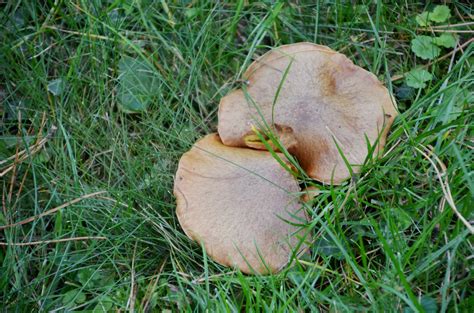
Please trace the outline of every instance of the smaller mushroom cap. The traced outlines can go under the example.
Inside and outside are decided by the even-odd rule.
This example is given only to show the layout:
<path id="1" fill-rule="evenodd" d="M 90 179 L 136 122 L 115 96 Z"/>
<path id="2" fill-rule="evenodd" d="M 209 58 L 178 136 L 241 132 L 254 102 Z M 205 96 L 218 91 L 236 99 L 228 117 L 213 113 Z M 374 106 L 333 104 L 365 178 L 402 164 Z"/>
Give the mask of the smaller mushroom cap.
<path id="1" fill-rule="evenodd" d="M 222 98 L 219 106 L 218 119 L 218 132 L 225 145 L 265 149 L 265 145 L 257 142 L 252 130 L 254 126 L 266 130 L 260 126 L 265 124 L 280 137 L 280 141 L 287 150 L 297 158 L 300 164 L 310 177 L 325 183 L 340 184 L 351 175 L 340 150 L 356 174 L 368 155 L 367 141 L 375 147 L 375 154 L 383 148 L 388 131 L 397 113 L 393 100 L 388 91 L 373 74 L 355 65 L 345 56 L 327 47 L 310 43 L 299 43 L 278 47 L 268 52 L 251 64 L 242 77 L 248 82 L 246 90 L 238 89 Z"/>
<path id="2" fill-rule="evenodd" d="M 221 264 L 238 268 L 245 273 L 262 273 L 276 272 L 288 263 L 293 249 L 299 244 L 304 233 L 300 225 L 306 223 L 306 216 L 298 199 L 299 185 L 293 176 L 285 170 L 269 152 L 242 148 L 224 146 L 217 134 L 210 134 L 198 141 L 180 160 L 175 180 L 174 191 L 177 201 L 177 214 L 179 222 L 188 237 L 203 244 L 208 255 Z M 306 248 L 303 243 L 300 247 L 301 251 Z"/>

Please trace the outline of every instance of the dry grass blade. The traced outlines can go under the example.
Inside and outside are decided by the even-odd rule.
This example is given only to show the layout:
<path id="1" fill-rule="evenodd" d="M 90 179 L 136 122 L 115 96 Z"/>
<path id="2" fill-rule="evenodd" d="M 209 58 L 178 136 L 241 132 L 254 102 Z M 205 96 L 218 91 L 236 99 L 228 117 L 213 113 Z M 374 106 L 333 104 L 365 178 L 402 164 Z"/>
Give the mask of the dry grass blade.
<path id="1" fill-rule="evenodd" d="M 26 160 L 30 156 L 36 153 L 41 150 L 48 140 L 53 136 L 57 129 L 57 127 L 53 125 L 48 132 L 46 136 L 34 144 L 29 147 L 28 149 L 24 149 L 16 153 L 12 156 L 4 160 L 0 161 L 0 165 L 4 164 L 10 161 L 14 160 L 13 164 L 9 165 L 0 172 L 0 177 L 2 177 L 15 168 L 15 165 Z"/>
<path id="2" fill-rule="evenodd" d="M 461 221 L 468 229 L 474 235 L 474 228 L 461 214 L 458 210 L 456 206 L 452 197 L 447 176 L 443 165 L 441 165 L 443 172 L 441 172 L 435 162 L 431 159 L 429 155 L 418 148 L 416 146 L 415 149 L 429 161 L 433 167 L 435 171 L 441 187 L 445 198 L 449 205 Z M 435 155 L 427 148 L 423 146 L 422 147 L 425 151 L 433 155 Z M 442 164 L 440 160 L 436 156 L 437 162 Z M 443 180 L 443 176 L 446 178 Z"/>
<path id="3" fill-rule="evenodd" d="M 31 222 L 42 217 L 49 215 L 58 211 L 68 206 L 76 203 L 82 200 L 94 197 L 95 196 L 106 193 L 106 191 L 98 191 L 100 192 L 96 192 L 84 195 L 80 197 L 73 200 L 67 202 L 57 207 L 40 214 L 37 215 L 26 219 L 19 222 L 6 225 L 0 226 L 0 230 L 1 230 L 13 227 L 20 225 L 23 225 Z"/>
<path id="4" fill-rule="evenodd" d="M 151 282 L 150 283 L 146 290 L 145 295 L 142 300 L 141 303 L 141 307 L 143 308 L 143 312 L 147 312 L 147 309 L 150 303 L 151 298 L 153 294 L 156 289 L 157 284 L 165 265 L 168 260 L 168 258 L 166 257 L 157 271 L 156 276 L 156 278 Z"/>
<path id="5" fill-rule="evenodd" d="M 439 25 L 435 26 L 431 26 L 431 28 L 436 29 L 452 28 L 459 27 L 470 26 L 474 26 L 474 22 L 467 22 L 463 23 L 453 24 Z"/>
<path id="6" fill-rule="evenodd" d="M 132 313 L 135 312 L 135 303 L 137 290 L 137 286 L 135 282 L 135 265 L 136 255 L 137 243 L 138 243 L 136 240 L 133 253 L 132 262 L 131 274 L 130 293 L 127 304 L 128 311 Z"/>
<path id="7" fill-rule="evenodd" d="M 54 30 L 55 30 L 69 34 L 82 36 L 87 37 L 94 39 L 107 40 L 114 40 L 110 38 L 105 36 L 95 34 L 87 33 L 80 32 L 63 29 L 53 26 L 49 25 L 47 26 L 44 27 L 46 28 Z"/>
<path id="8" fill-rule="evenodd" d="M 79 237 L 67 238 L 51 240 L 38 241 L 30 242 L 14 243 L 10 243 L 0 242 L 0 246 L 28 246 L 44 244 L 50 244 L 57 243 L 74 241 L 93 240 L 105 240 L 108 238 L 99 236 L 95 237 L 95 236 L 90 237 L 88 236 L 82 236 L 84 237 Z"/>
<path id="9" fill-rule="evenodd" d="M 424 29 L 420 29 L 421 31 L 425 31 L 441 33 L 465 33 L 470 34 L 474 33 L 474 30 L 464 30 L 446 29 L 437 29 L 428 28 Z"/>

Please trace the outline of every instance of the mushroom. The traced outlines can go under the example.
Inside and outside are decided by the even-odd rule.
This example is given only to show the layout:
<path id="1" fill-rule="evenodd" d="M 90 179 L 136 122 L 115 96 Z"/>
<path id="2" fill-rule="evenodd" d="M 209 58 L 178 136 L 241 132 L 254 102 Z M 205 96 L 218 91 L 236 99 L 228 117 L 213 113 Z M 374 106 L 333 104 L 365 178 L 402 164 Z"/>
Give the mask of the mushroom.
<path id="1" fill-rule="evenodd" d="M 201 139 L 187 152 L 180 159 L 173 190 L 177 200 L 177 217 L 184 231 L 190 238 L 203 244 L 208 255 L 222 265 L 237 267 L 244 273 L 269 273 L 278 271 L 288 263 L 294 249 L 301 253 L 305 248 L 303 241 L 304 232 L 298 224 L 306 223 L 306 216 L 298 200 L 299 186 L 295 179 L 269 152 L 223 145 L 217 134 L 210 134 Z M 285 162 L 282 154 L 277 155 Z"/>
<path id="2" fill-rule="evenodd" d="M 324 46 L 308 43 L 299 43 L 282 46 L 270 51 L 252 63 L 242 77 L 248 82 L 244 88 L 233 91 L 220 101 L 218 116 L 218 132 L 224 144 L 230 146 L 263 149 L 267 147 L 257 140 L 251 127 L 256 127 L 263 132 L 271 130 L 279 137 L 282 145 L 297 158 L 300 164 L 310 177 L 324 183 L 339 184 L 349 177 L 351 172 L 357 173 L 369 154 L 367 142 L 373 147 L 376 155 L 383 149 L 388 131 L 397 113 L 394 101 L 387 90 L 373 74 L 355 65 L 347 57 Z"/>

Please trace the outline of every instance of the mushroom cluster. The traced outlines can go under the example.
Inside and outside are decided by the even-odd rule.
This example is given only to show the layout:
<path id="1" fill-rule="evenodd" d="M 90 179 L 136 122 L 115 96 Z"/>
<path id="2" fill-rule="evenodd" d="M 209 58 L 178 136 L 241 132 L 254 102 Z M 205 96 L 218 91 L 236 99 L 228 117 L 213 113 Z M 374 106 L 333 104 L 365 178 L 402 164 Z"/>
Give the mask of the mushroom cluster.
<path id="1" fill-rule="evenodd" d="M 304 252 L 307 247 L 304 242 L 307 235 L 300 226 L 306 224 L 307 218 L 300 202 L 300 190 L 298 182 L 288 169 L 293 167 L 273 143 L 261 135 L 271 130 L 281 146 L 297 159 L 301 167 L 310 178 L 326 184 L 340 184 L 354 173 L 359 172 L 370 151 L 378 155 L 383 148 L 388 131 L 397 113 L 394 100 L 375 75 L 353 64 L 347 57 L 327 47 L 310 43 L 299 43 L 277 47 L 254 61 L 243 75 L 246 83 L 243 89 L 236 90 L 221 99 L 218 115 L 218 134 L 210 134 L 198 141 L 180 160 L 173 189 L 177 200 L 177 217 L 184 231 L 192 239 L 203 244 L 207 254 L 220 264 L 237 268 L 246 273 L 275 273 L 286 265 L 293 255 Z"/>

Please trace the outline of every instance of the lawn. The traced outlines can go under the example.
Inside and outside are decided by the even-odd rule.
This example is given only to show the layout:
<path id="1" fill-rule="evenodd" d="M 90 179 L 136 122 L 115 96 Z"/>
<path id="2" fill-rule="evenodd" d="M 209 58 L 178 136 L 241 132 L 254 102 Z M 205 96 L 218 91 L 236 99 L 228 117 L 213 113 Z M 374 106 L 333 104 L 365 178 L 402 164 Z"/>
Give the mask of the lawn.
<path id="1" fill-rule="evenodd" d="M 447 1 L 446 7 L 420 1 L 198 1 L 145 0 L 71 1 L 19 1 L 0 2 L 0 308 L 6 312 L 111 312 L 228 311 L 327 312 L 474 312 L 472 227 L 474 190 L 473 171 L 473 56 L 474 10 L 468 1 Z M 223 96 L 242 85 L 241 75 L 252 61 L 274 46 L 305 41 L 326 45 L 347 55 L 354 63 L 376 74 L 395 97 L 399 113 L 391 130 L 381 159 L 368 159 L 362 172 L 340 186 L 317 184 L 320 192 L 307 210 L 311 220 L 304 227 L 312 232 L 314 240 L 309 252 L 278 273 L 270 275 L 247 275 L 214 262 L 199 245 L 187 238 L 176 219 L 173 183 L 179 159 L 203 135 L 216 131 L 218 103 Z"/>

